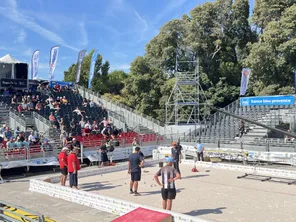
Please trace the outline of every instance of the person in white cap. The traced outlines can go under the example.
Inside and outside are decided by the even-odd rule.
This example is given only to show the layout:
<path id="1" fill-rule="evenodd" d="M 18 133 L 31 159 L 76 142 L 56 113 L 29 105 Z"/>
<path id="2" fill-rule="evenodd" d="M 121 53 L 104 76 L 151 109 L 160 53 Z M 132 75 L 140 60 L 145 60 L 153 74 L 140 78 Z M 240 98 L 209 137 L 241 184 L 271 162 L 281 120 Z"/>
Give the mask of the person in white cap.
<path id="1" fill-rule="evenodd" d="M 68 164 L 67 157 L 69 149 L 66 147 L 65 146 L 59 154 L 58 157 L 60 165 L 61 173 L 62 174 L 61 179 L 61 185 L 64 186 L 65 186 L 66 180 L 67 180 L 68 170 Z"/>

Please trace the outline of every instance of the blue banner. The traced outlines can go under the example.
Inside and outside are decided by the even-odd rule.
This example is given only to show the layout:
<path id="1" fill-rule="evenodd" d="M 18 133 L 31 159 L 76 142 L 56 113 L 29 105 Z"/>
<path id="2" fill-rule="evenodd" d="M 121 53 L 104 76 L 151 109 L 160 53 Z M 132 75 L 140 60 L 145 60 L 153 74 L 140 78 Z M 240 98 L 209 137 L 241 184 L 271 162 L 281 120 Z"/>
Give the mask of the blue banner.
<path id="1" fill-rule="evenodd" d="M 58 57 L 59 47 L 60 46 L 56 46 L 52 47 L 52 48 L 50 52 L 50 62 L 49 64 L 50 68 L 49 77 L 49 81 L 52 81 L 54 78 L 54 72 L 56 65 Z"/>
<path id="2" fill-rule="evenodd" d="M 249 77 L 250 79 L 251 70 L 247 68 L 243 68 L 242 73 L 241 82 L 240 95 L 245 95 L 248 87 Z"/>
<path id="3" fill-rule="evenodd" d="M 90 67 L 89 79 L 88 84 L 88 88 L 91 88 L 92 86 L 92 81 L 94 76 L 94 72 L 95 64 L 97 59 L 98 53 L 97 49 L 93 54 L 92 57 Z"/>
<path id="4" fill-rule="evenodd" d="M 62 87 L 66 86 L 70 87 L 74 87 L 74 83 L 70 82 L 56 81 L 50 81 L 49 83 L 49 87 L 52 88 L 53 88 L 57 85 L 60 85 Z"/>
<path id="5" fill-rule="evenodd" d="M 291 95 L 286 95 L 288 96 L 264 96 L 252 97 L 248 97 L 240 98 L 240 105 L 243 106 L 277 106 L 290 105 L 294 105 L 295 103 L 295 96 Z"/>
<path id="6" fill-rule="evenodd" d="M 39 58 L 39 50 L 37 50 L 33 53 L 31 61 L 31 68 L 32 78 L 30 78 L 34 80 L 38 78 L 38 74 Z"/>

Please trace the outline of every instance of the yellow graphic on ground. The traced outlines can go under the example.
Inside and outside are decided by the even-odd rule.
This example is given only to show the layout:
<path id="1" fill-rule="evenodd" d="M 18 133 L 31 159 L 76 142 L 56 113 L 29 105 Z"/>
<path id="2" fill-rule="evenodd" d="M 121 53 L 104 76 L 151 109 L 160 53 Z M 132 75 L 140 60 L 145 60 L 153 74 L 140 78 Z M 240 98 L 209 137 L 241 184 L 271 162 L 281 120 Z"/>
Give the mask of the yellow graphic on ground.
<path id="1" fill-rule="evenodd" d="M 23 222 L 30 222 L 32 220 L 37 220 L 38 222 L 38 216 L 36 215 L 32 215 L 32 213 L 27 212 L 23 210 L 8 206 L 4 206 L 3 208 L 5 209 L 3 211 L 4 215 L 5 215 L 16 220 Z M 44 219 L 45 222 L 56 222 L 56 221 L 46 217 Z"/>

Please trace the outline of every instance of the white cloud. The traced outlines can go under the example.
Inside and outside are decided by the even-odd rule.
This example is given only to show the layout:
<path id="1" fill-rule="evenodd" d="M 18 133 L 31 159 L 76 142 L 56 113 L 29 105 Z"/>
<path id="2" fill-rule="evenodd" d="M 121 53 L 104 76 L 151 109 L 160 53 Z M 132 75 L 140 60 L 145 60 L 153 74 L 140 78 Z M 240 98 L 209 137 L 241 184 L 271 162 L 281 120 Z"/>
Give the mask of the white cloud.
<path id="1" fill-rule="evenodd" d="M 38 69 L 41 70 L 48 70 L 49 72 L 49 63 L 43 63 L 45 62 L 41 63 L 39 61 Z"/>
<path id="2" fill-rule="evenodd" d="M 81 45 L 83 46 L 87 46 L 88 44 L 88 35 L 87 31 L 85 27 L 85 23 L 84 22 L 80 22 L 79 26 L 80 26 L 81 41 Z"/>
<path id="3" fill-rule="evenodd" d="M 188 0 L 180 0 L 174 1 L 176 0 L 171 0 L 165 7 L 162 11 L 158 12 L 158 14 L 153 21 L 154 26 L 156 24 L 157 24 L 167 17 L 170 14 L 174 12 L 185 4 Z"/>
<path id="4" fill-rule="evenodd" d="M 46 39 L 47 39 L 57 44 L 59 44 L 76 51 L 80 50 L 67 44 L 60 36 L 49 30 L 36 23 L 33 18 L 25 15 L 18 10 L 17 4 L 15 0 L 9 0 L 9 7 L 0 7 L 0 15 L 1 15 L 11 20 L 40 35 Z"/>
<path id="5" fill-rule="evenodd" d="M 129 70 L 130 66 L 130 64 L 126 63 L 122 64 L 113 65 L 111 66 L 111 70 L 122 70 L 126 71 Z"/>
<path id="6" fill-rule="evenodd" d="M 26 31 L 25 33 L 24 29 L 21 29 L 19 33 L 15 42 L 18 43 L 24 43 L 27 36 Z"/>
<path id="7" fill-rule="evenodd" d="M 138 21 L 138 22 L 142 28 L 142 32 L 146 32 L 148 29 L 148 25 L 146 20 L 134 9 L 134 12 Z"/>

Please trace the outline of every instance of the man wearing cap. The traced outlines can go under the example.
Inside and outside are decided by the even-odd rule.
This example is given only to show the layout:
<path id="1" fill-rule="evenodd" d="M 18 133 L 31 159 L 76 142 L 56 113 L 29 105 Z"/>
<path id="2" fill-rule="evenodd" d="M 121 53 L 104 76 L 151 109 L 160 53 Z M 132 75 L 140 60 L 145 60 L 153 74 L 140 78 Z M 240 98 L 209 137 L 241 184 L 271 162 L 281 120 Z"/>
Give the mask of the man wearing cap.
<path id="1" fill-rule="evenodd" d="M 158 185 L 162 187 L 161 192 L 161 193 L 163 200 L 162 204 L 163 208 L 167 210 L 171 210 L 172 206 L 172 201 L 175 199 L 176 195 L 176 189 L 174 181 L 181 178 L 181 177 L 180 173 L 175 169 L 177 168 L 172 167 L 175 161 L 172 157 L 168 157 L 167 159 L 166 157 L 166 166 L 162 167 L 155 175 L 154 178 Z M 157 177 L 162 176 L 162 183 L 160 183 L 159 178 Z"/>
<path id="2" fill-rule="evenodd" d="M 65 146 L 59 154 L 58 157 L 60 165 L 61 173 L 62 174 L 61 179 L 61 185 L 64 186 L 65 186 L 65 184 L 67 179 L 68 171 L 68 167 L 67 156 L 69 149 L 66 147 Z"/>
<path id="3" fill-rule="evenodd" d="M 79 169 L 80 171 L 80 164 L 77 155 L 79 150 L 76 148 L 74 148 L 70 155 L 69 153 L 68 160 L 68 171 L 70 179 L 69 183 L 71 188 L 74 187 L 77 189 L 78 189 L 78 174 L 77 176 Z"/>
<path id="4" fill-rule="evenodd" d="M 181 163 L 181 149 L 178 149 L 178 144 L 175 142 L 172 143 L 171 153 L 171 157 L 175 160 L 174 163 L 174 167 L 179 173 L 180 175 L 179 163 Z"/>
<path id="5" fill-rule="evenodd" d="M 133 153 L 129 156 L 128 167 L 128 173 L 131 174 L 130 189 L 130 194 L 135 194 L 133 195 L 138 196 L 141 195 L 137 192 L 138 190 L 138 183 L 141 179 L 141 169 L 144 165 L 144 160 L 140 154 L 139 155 L 140 149 L 140 147 L 136 147 L 135 149 L 135 153 Z M 133 189 L 134 187 L 134 191 Z"/>

